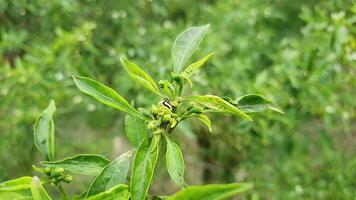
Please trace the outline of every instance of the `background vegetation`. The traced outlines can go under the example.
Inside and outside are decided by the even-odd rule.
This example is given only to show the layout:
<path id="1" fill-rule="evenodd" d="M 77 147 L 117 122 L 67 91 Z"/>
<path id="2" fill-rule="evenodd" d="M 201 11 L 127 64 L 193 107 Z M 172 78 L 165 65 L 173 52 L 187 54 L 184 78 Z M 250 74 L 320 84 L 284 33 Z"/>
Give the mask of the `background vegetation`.
<path id="1" fill-rule="evenodd" d="M 191 184 L 246 181 L 255 183 L 255 188 L 242 197 L 252 199 L 353 199 L 356 195 L 356 126 L 355 122 L 356 62 L 356 5 L 351 0 L 307 1 L 267 0 L 232 1 L 224 0 L 186 1 L 108 1 L 82 0 L 78 1 L 62 0 L 45 1 L 41 0 L 0 0 L 0 181 L 31 174 L 31 164 L 37 157 L 33 142 L 33 123 L 52 97 L 56 101 L 58 109 L 56 116 L 57 151 L 61 157 L 82 153 L 100 153 L 112 158 L 130 148 L 124 136 L 122 123 L 124 115 L 104 106 L 79 92 L 74 86 L 70 75 L 76 74 L 91 77 L 113 87 L 128 99 L 135 99 L 137 105 L 149 105 L 158 99 L 131 82 L 119 63 L 119 56 L 126 56 L 141 65 L 157 79 L 162 78 L 171 70 L 170 49 L 177 34 L 190 26 L 210 23 L 212 27 L 196 55 L 216 51 L 214 57 L 196 77 L 193 92 L 235 97 L 248 93 L 260 93 L 271 99 L 285 111 L 284 115 L 272 113 L 260 114 L 253 123 L 222 116 L 214 116 L 213 137 L 206 137 L 209 131 L 198 123 L 183 124 L 175 135 L 180 139 L 187 165 L 187 181 Z M 167 173 L 158 169 L 153 190 L 161 194 L 171 193 L 176 190 Z M 71 190 L 75 192 L 88 182 L 84 179 L 79 179 Z"/>

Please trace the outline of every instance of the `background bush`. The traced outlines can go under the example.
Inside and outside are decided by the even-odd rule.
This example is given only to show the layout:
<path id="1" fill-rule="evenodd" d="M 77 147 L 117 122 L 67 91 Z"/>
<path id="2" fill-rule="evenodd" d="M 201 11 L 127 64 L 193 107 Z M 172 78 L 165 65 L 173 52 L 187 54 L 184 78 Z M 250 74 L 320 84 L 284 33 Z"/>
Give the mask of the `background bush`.
<path id="1" fill-rule="evenodd" d="M 348 0 L 312 1 L 264 1 L 260 0 L 240 1 L 215 0 L 195 1 L 132 1 L 58 0 L 50 1 L 0 0 L 0 181 L 32 173 L 31 165 L 37 156 L 33 143 L 33 125 L 36 118 L 52 98 L 56 100 L 58 111 L 56 115 L 57 151 L 62 157 L 82 153 L 101 153 L 112 158 L 130 147 L 123 137 L 123 115 L 96 102 L 80 93 L 75 87 L 70 76 L 76 74 L 91 77 L 112 86 L 128 99 L 135 99 L 137 105 L 148 105 L 159 100 L 130 81 L 119 62 L 119 57 L 124 55 L 141 65 L 157 79 L 168 75 L 171 68 L 170 49 L 177 34 L 190 26 L 210 23 L 212 27 L 195 58 L 212 51 L 216 52 L 213 58 L 196 77 L 193 91 L 236 97 L 249 93 L 261 93 L 274 101 L 285 111 L 284 116 L 273 113 L 259 114 L 252 123 L 223 116 L 214 116 L 213 137 L 205 137 L 210 132 L 198 123 L 184 124 L 175 135 L 182 138 L 187 165 L 187 180 L 192 184 L 219 182 L 251 181 L 255 183 L 255 188 L 243 197 L 255 199 L 351 199 L 355 197 L 356 173 L 356 134 L 355 117 L 356 71 L 355 4 Z M 159 181 L 152 188 L 160 193 L 169 193 L 176 190 L 172 183 L 166 184 L 169 175 L 157 169 Z M 75 191 L 88 183 L 84 179 L 76 180 Z"/>

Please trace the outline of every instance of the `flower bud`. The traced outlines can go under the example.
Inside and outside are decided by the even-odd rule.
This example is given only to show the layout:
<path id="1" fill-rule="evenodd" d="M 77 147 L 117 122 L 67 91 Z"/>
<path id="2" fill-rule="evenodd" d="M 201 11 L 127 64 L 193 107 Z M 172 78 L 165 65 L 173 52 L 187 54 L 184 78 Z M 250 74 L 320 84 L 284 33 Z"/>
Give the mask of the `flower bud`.
<path id="1" fill-rule="evenodd" d="M 68 174 L 64 176 L 66 177 L 63 178 L 63 182 L 68 183 L 70 183 L 72 180 L 73 179 L 71 175 Z"/>
<path id="2" fill-rule="evenodd" d="M 162 122 L 169 122 L 171 119 L 171 115 L 167 114 L 164 115 L 162 120 L 164 121 Z"/>
<path id="3" fill-rule="evenodd" d="M 46 175 L 50 175 L 51 171 L 51 168 L 49 167 L 47 167 L 43 169 L 43 171 Z"/>
<path id="4" fill-rule="evenodd" d="M 165 82 L 162 80 L 161 79 L 158 83 L 158 85 L 160 88 L 164 88 Z"/>
<path id="5" fill-rule="evenodd" d="M 64 172 L 64 168 L 57 168 L 53 169 L 50 173 L 51 177 L 56 177 L 61 176 Z"/>

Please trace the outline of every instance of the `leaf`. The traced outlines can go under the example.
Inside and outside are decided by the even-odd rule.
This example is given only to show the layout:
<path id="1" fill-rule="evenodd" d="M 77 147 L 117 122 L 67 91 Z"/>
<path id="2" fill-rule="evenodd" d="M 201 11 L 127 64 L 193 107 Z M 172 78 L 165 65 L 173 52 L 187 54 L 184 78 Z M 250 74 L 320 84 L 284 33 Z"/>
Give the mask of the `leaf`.
<path id="1" fill-rule="evenodd" d="M 213 112 L 218 112 L 227 113 L 239 116 L 250 121 L 252 121 L 252 118 L 231 104 L 221 98 L 217 96 L 211 95 L 207 95 L 203 96 L 192 96 L 187 98 L 187 100 L 191 100 L 201 104 L 209 108 L 210 110 L 211 108 Z"/>
<path id="2" fill-rule="evenodd" d="M 135 147 L 138 147 L 142 140 L 148 137 L 148 130 L 146 124 L 147 123 L 143 120 L 134 116 L 127 114 L 125 117 L 125 128 L 128 139 Z"/>
<path id="3" fill-rule="evenodd" d="M 25 190 L 9 191 L 0 191 L 0 199 L 3 200 L 33 200 L 32 196 L 31 191 L 30 189 L 23 189 Z"/>
<path id="4" fill-rule="evenodd" d="M 128 186 L 123 184 L 120 184 L 116 186 L 107 191 L 105 191 L 94 196 L 89 197 L 87 200 L 129 200 L 130 198 L 130 193 L 128 189 Z"/>
<path id="5" fill-rule="evenodd" d="M 99 174 L 106 165 L 110 163 L 110 160 L 107 159 L 101 156 L 93 154 L 79 154 L 79 155 L 61 160 L 52 162 L 41 162 L 42 165 L 49 167 L 61 167 L 76 174 L 91 175 L 95 175 Z"/>
<path id="6" fill-rule="evenodd" d="M 86 196 L 89 197 L 108 190 L 116 185 L 125 183 L 127 175 L 129 168 L 131 155 L 131 151 L 128 151 L 117 158 L 106 166 L 105 167 L 101 172 L 93 181 L 90 186 Z"/>
<path id="7" fill-rule="evenodd" d="M 201 114 L 196 114 L 191 117 L 194 118 L 195 118 L 199 120 L 205 124 L 208 128 L 211 133 L 212 131 L 212 127 L 210 119 L 205 115 Z"/>
<path id="8" fill-rule="evenodd" d="M 32 195 L 34 200 L 51 200 L 51 198 L 42 186 L 40 180 L 37 176 L 35 176 L 32 178 L 31 189 Z"/>
<path id="9" fill-rule="evenodd" d="M 89 78 L 77 76 L 73 76 L 74 81 L 79 90 L 93 97 L 104 104 L 114 108 L 121 111 L 126 112 L 130 114 L 139 118 L 144 119 L 144 117 L 135 109 L 121 96 L 115 91 L 113 89 L 98 82 Z"/>
<path id="10" fill-rule="evenodd" d="M 211 53 L 210 53 L 199 60 L 189 65 L 183 72 L 184 73 L 188 75 L 189 76 L 190 76 L 196 72 L 206 61 L 210 59 L 210 57 L 215 53 L 213 52 Z"/>
<path id="11" fill-rule="evenodd" d="M 128 73 L 132 79 L 136 80 L 139 83 L 154 93 L 155 93 L 160 96 L 162 96 L 158 87 L 154 80 L 144 71 L 136 64 L 123 57 L 120 57 L 120 59 L 121 63 Z"/>
<path id="12" fill-rule="evenodd" d="M 5 191 L 9 192 L 10 191 L 14 191 L 26 189 L 30 189 L 31 187 L 32 177 L 26 176 L 23 177 L 7 181 L 6 182 L 0 183 L 0 192 Z"/>
<path id="13" fill-rule="evenodd" d="M 41 115 L 38 119 L 34 127 L 34 136 L 35 144 L 36 146 L 39 150 L 45 157 L 48 161 L 54 160 L 54 151 L 55 153 L 54 146 L 55 146 L 54 141 L 54 126 L 53 115 L 56 110 L 55 103 L 52 99 L 50 103 L 47 108 L 43 111 Z"/>
<path id="14" fill-rule="evenodd" d="M 145 200 L 149 187 L 151 183 L 155 168 L 159 153 L 159 146 L 158 144 L 160 139 L 160 135 L 155 135 L 152 140 L 147 138 L 142 141 L 136 151 L 133 165 L 131 178 L 130 185 L 131 196 L 132 200 Z"/>
<path id="15" fill-rule="evenodd" d="M 180 34 L 176 39 L 173 46 L 172 51 L 172 58 L 175 72 L 180 73 L 188 60 L 192 55 L 205 35 L 208 30 L 210 26 L 210 24 L 202 26 L 189 28 Z"/>
<path id="16" fill-rule="evenodd" d="M 197 186 L 190 186 L 186 188 L 181 190 L 172 196 L 166 199 L 169 200 L 221 200 L 233 197 L 237 194 L 252 188 L 252 184 L 246 183 L 236 183 L 232 184 L 216 184 Z"/>
<path id="17" fill-rule="evenodd" d="M 256 94 L 250 94 L 240 97 L 237 101 L 237 108 L 246 113 L 250 113 L 261 112 L 268 110 L 268 109 L 271 110 L 281 113 L 283 113 L 283 111 L 276 107 L 271 101 L 260 95 Z"/>
<path id="18" fill-rule="evenodd" d="M 169 174 L 172 179 L 178 186 L 182 187 L 186 187 L 187 185 L 184 180 L 184 168 L 185 170 L 183 155 L 178 145 L 172 141 L 165 135 L 166 140 L 167 144 L 166 159 L 166 164 Z"/>

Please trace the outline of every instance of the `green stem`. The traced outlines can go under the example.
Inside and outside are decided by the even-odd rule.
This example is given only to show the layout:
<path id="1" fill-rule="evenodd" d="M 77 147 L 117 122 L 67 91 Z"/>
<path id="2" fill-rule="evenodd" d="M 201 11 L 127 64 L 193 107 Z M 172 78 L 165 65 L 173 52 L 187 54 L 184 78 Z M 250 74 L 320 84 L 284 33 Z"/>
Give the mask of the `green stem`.
<path id="1" fill-rule="evenodd" d="M 58 188 L 62 196 L 62 200 L 68 200 L 67 194 L 66 194 L 62 185 L 60 184 L 59 183 Z"/>

